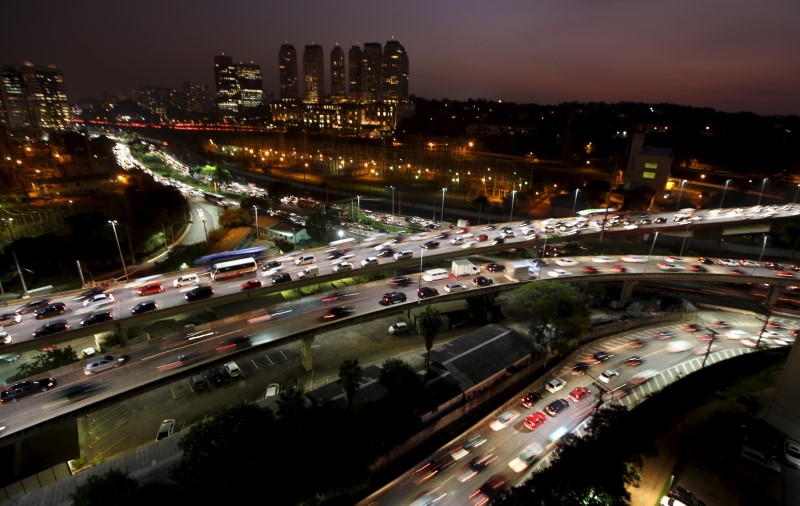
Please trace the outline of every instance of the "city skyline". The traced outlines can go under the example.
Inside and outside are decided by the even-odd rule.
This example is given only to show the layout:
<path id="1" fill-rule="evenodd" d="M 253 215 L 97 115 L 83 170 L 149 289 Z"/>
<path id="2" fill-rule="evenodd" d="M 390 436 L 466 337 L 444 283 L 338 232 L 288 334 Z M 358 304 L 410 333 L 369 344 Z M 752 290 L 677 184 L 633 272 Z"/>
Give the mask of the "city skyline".
<path id="1" fill-rule="evenodd" d="M 714 0 L 702 3 L 674 2 L 666 5 L 619 1 L 597 4 L 586 2 L 558 3 L 508 1 L 490 4 L 444 0 L 428 5 L 413 1 L 399 9 L 392 5 L 341 3 L 338 11 L 326 3 L 312 1 L 301 4 L 258 5 L 235 1 L 220 8 L 208 1 L 160 3 L 145 0 L 129 11 L 110 14 L 107 4 L 91 0 L 76 7 L 51 0 L 10 4 L 4 8 L 8 24 L 1 37 L 0 65 L 19 65 L 27 61 L 39 66 L 55 65 L 62 71 L 69 99 L 73 101 L 151 86 L 178 88 L 184 80 L 214 88 L 213 57 L 224 53 L 261 67 L 265 91 L 279 97 L 278 56 L 282 44 L 292 44 L 300 53 L 306 45 L 319 44 L 326 58 L 337 44 L 347 53 L 351 46 L 398 40 L 412 57 L 408 93 L 428 99 L 481 99 L 523 103 L 606 102 L 672 103 L 735 112 L 745 111 L 768 115 L 800 115 L 800 91 L 795 87 L 800 71 L 794 55 L 800 50 L 800 36 L 792 25 L 800 13 L 800 3 L 783 0 L 763 4 Z M 330 81 L 326 78 L 325 93 L 330 94 Z"/>

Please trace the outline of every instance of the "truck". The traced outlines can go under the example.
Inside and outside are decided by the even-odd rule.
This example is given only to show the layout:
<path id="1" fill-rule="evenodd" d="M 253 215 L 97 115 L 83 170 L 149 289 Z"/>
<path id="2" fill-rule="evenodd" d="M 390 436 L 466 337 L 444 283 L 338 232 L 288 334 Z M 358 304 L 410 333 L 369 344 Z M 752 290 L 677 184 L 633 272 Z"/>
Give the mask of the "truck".
<path id="1" fill-rule="evenodd" d="M 465 228 L 470 226 L 470 221 L 465 219 L 459 219 L 456 226 L 459 228 Z"/>
<path id="2" fill-rule="evenodd" d="M 538 267 L 533 264 L 529 261 L 518 261 L 514 262 L 507 262 L 504 276 L 511 281 L 524 281 L 535 277 L 538 272 Z"/>
<path id="3" fill-rule="evenodd" d="M 474 276 L 480 274 L 480 268 L 475 265 L 470 261 L 466 259 L 457 259 L 452 261 L 451 272 L 454 276 L 458 277 L 465 276 Z"/>
<path id="4" fill-rule="evenodd" d="M 301 278 L 312 277 L 319 275 L 319 269 L 317 265 L 310 265 L 309 267 L 305 268 L 298 273 L 298 278 L 303 279 Z"/>

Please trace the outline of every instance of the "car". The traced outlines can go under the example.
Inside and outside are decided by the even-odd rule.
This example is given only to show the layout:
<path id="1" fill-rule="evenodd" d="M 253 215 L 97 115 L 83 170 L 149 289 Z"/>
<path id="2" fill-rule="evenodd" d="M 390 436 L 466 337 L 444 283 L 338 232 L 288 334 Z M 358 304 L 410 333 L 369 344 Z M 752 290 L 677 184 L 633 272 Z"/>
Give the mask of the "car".
<path id="1" fill-rule="evenodd" d="M 643 358 L 639 356 L 632 356 L 627 358 L 622 362 L 629 367 L 636 367 L 640 365 L 644 362 Z"/>
<path id="2" fill-rule="evenodd" d="M 687 261 L 686 259 L 681 257 L 675 256 L 665 256 L 664 259 L 666 262 L 673 263 L 686 263 Z"/>
<path id="3" fill-rule="evenodd" d="M 99 310 L 92 313 L 80 320 L 81 326 L 87 326 L 95 324 L 113 320 L 113 316 L 112 311 L 108 310 Z"/>
<path id="4" fill-rule="evenodd" d="M 495 431 L 498 431 L 510 425 L 515 420 L 521 415 L 517 410 L 510 409 L 505 411 L 501 413 L 490 423 L 490 428 Z"/>
<path id="5" fill-rule="evenodd" d="M 41 307 L 35 311 L 35 319 L 40 319 L 60 314 L 64 314 L 66 311 L 66 304 L 62 302 L 55 302 L 53 303 L 49 303 Z"/>
<path id="6" fill-rule="evenodd" d="M 456 474 L 457 479 L 462 483 L 469 480 L 498 459 L 496 454 L 489 452 L 474 458 L 468 463 L 460 468 Z"/>
<path id="7" fill-rule="evenodd" d="M 439 291 L 435 288 L 427 286 L 423 286 L 418 289 L 418 298 L 423 299 L 428 298 L 439 295 Z"/>
<path id="8" fill-rule="evenodd" d="M 473 285 L 482 287 L 489 286 L 494 284 L 494 280 L 490 278 L 483 276 L 476 276 L 472 281 Z"/>
<path id="9" fill-rule="evenodd" d="M 706 257 L 700 257 L 696 260 L 702 264 L 707 265 L 715 265 L 715 261 L 713 259 Z"/>
<path id="10" fill-rule="evenodd" d="M 137 303 L 131 310 L 132 315 L 142 314 L 143 313 L 156 310 L 159 308 L 155 300 L 148 300 Z"/>
<path id="11" fill-rule="evenodd" d="M 532 431 L 542 425 L 547 419 L 546 415 L 542 411 L 536 412 L 525 418 L 523 425 L 528 429 Z"/>
<path id="12" fill-rule="evenodd" d="M 462 249 L 467 249 L 472 247 L 477 244 L 478 241 L 474 240 L 467 240 L 469 241 L 465 241 L 461 246 Z"/>
<path id="13" fill-rule="evenodd" d="M 264 397 L 265 399 L 276 396 L 279 394 L 281 389 L 280 384 L 276 383 L 271 383 L 266 388 Z"/>
<path id="14" fill-rule="evenodd" d="M 601 373 L 598 377 L 599 380 L 605 383 L 611 383 L 609 382 L 620 375 L 620 374 L 617 370 L 613 369 L 607 369 Z"/>
<path id="15" fill-rule="evenodd" d="M 2 345 L 11 344 L 13 341 L 13 337 L 1 327 L 0 328 L 0 345 Z"/>
<path id="16" fill-rule="evenodd" d="M 740 268 L 733 268 L 728 271 L 732 274 L 737 275 L 744 275 L 746 274 L 744 270 Z"/>
<path id="17" fill-rule="evenodd" d="M 197 274 L 193 273 L 189 273 L 191 274 L 186 274 L 179 277 L 173 280 L 173 287 L 178 288 L 195 284 L 200 284 L 200 280 Z"/>
<path id="18" fill-rule="evenodd" d="M 508 465 L 513 471 L 520 473 L 529 467 L 536 459 L 539 456 L 544 452 L 544 447 L 538 443 L 532 443 L 521 450 L 517 457 L 510 461 Z"/>
<path id="19" fill-rule="evenodd" d="M 521 399 L 521 404 L 526 408 L 532 408 L 535 403 L 543 398 L 540 393 L 536 392 L 528 391 Z"/>
<path id="20" fill-rule="evenodd" d="M 754 268 L 756 268 L 760 267 L 760 264 L 754 261 L 747 259 L 740 259 L 739 261 L 739 265 L 743 267 Z"/>
<path id="21" fill-rule="evenodd" d="M 599 272 L 599 271 L 596 267 L 589 265 L 582 267 L 582 272 L 585 274 L 595 274 Z"/>
<path id="22" fill-rule="evenodd" d="M 353 269 L 353 267 L 352 263 L 345 261 L 334 264 L 333 269 L 334 272 L 341 272 L 348 271 Z"/>
<path id="23" fill-rule="evenodd" d="M 214 368 L 208 371 L 208 376 L 211 382 L 212 383 L 217 386 L 221 386 L 230 379 L 230 378 L 223 368 L 217 367 L 219 368 Z"/>
<path id="24" fill-rule="evenodd" d="M 552 378 L 546 382 L 545 387 L 546 390 L 551 393 L 555 393 L 564 388 L 567 383 L 563 379 L 557 378 Z"/>
<path id="25" fill-rule="evenodd" d="M 103 294 L 98 294 L 85 299 L 83 302 L 83 307 L 96 306 L 101 306 L 115 303 L 113 294 L 109 293 L 101 293 Z"/>
<path id="26" fill-rule="evenodd" d="M 413 481 L 419 485 L 427 482 L 440 474 L 454 464 L 455 460 L 445 455 L 436 457 L 426 462 L 411 473 Z M 418 502 L 419 506 L 426 506 L 433 503 L 427 502 Z M 432 501 L 437 497 L 432 494 L 427 494 L 422 497 L 430 497 Z"/>
<path id="27" fill-rule="evenodd" d="M 489 225 L 482 227 L 481 230 L 489 231 L 493 231 L 496 230 L 497 227 L 494 225 L 489 224 Z"/>
<path id="28" fill-rule="evenodd" d="M 230 361 L 232 362 L 225 363 L 223 367 L 225 373 L 231 378 L 243 377 L 243 372 L 235 361 Z"/>
<path id="29" fill-rule="evenodd" d="M 414 280 L 407 276 L 399 276 L 391 279 L 389 283 L 393 288 L 406 287 L 413 284 Z"/>
<path id="30" fill-rule="evenodd" d="M 552 277 L 563 277 L 570 276 L 573 274 L 563 269 L 552 269 L 548 271 L 548 275 Z"/>
<path id="31" fill-rule="evenodd" d="M 792 278 L 796 278 L 796 275 L 792 272 L 784 270 L 778 270 L 774 271 L 775 275 L 780 276 L 778 277 Z"/>
<path id="32" fill-rule="evenodd" d="M 193 391 L 198 392 L 206 391 L 208 388 L 208 382 L 204 375 L 198 374 L 193 376 L 189 379 L 189 383 L 190 387 Z"/>
<path id="33" fill-rule="evenodd" d="M 108 290 L 108 288 L 102 287 L 94 287 L 85 291 L 73 298 L 73 301 L 79 301 L 84 300 L 91 297 L 95 295 L 106 293 Z"/>
<path id="34" fill-rule="evenodd" d="M 577 387 L 571 391 L 568 395 L 569 399 L 575 402 L 579 402 L 591 394 L 591 390 L 588 387 L 583 386 Z"/>
<path id="35" fill-rule="evenodd" d="M 390 305 L 392 304 L 406 302 L 407 298 L 406 294 L 401 292 L 388 292 L 383 295 L 380 301 L 381 305 Z"/>
<path id="36" fill-rule="evenodd" d="M 654 335 L 659 339 L 667 339 L 675 336 L 675 332 L 671 330 L 662 330 L 658 332 Z"/>
<path id="37" fill-rule="evenodd" d="M 503 239 L 516 237 L 516 233 L 512 230 L 503 230 L 505 231 L 501 231 L 500 235 Z"/>
<path id="38" fill-rule="evenodd" d="M 261 267 L 262 271 L 268 271 L 276 268 L 281 267 L 281 262 L 277 260 L 272 260 L 265 262 Z M 338 256 L 340 256 L 344 254 L 345 253 L 337 250 L 335 253 L 342 253 L 339 255 L 331 258 L 338 258 Z"/>
<path id="39" fill-rule="evenodd" d="M 507 480 L 500 474 L 495 474 L 485 482 L 476 490 L 469 495 L 469 497 L 475 505 L 486 505 L 495 497 L 503 491 L 506 487 Z"/>
<path id="40" fill-rule="evenodd" d="M 205 299 L 212 297 L 214 293 L 212 287 L 209 285 L 200 285 L 188 291 L 184 295 L 185 299 L 190 302 Z"/>
<path id="41" fill-rule="evenodd" d="M 546 413 L 553 417 L 557 416 L 561 412 L 565 409 L 569 407 L 569 402 L 565 399 L 557 399 L 548 404 L 544 409 Z"/>
<path id="42" fill-rule="evenodd" d="M 376 253 L 376 257 L 389 257 L 393 256 L 396 252 L 396 250 L 392 248 L 388 248 L 380 251 Z M 361 262 L 363 266 L 363 263 L 367 260 L 365 260 Z"/>
<path id="43" fill-rule="evenodd" d="M 426 242 L 421 245 L 421 248 L 426 249 L 434 249 L 439 247 L 440 243 L 437 241 L 432 240 Z"/>
<path id="44" fill-rule="evenodd" d="M 609 256 L 602 255 L 593 257 L 592 261 L 599 263 L 612 263 L 617 261 L 616 259 Z"/>
<path id="45" fill-rule="evenodd" d="M 784 442 L 784 462 L 789 466 L 795 468 L 800 468 L 800 444 L 796 441 L 787 438 Z"/>
<path id="46" fill-rule="evenodd" d="M 217 346 L 216 351 L 223 351 L 233 349 L 242 349 L 250 347 L 252 344 L 251 338 L 254 336 L 251 334 L 245 334 L 229 338 L 224 340 Z"/>
<path id="47" fill-rule="evenodd" d="M 649 369 L 639 373 L 631 377 L 631 384 L 634 386 L 639 385 L 648 381 L 659 374 L 659 372 L 653 369 Z"/>
<path id="48" fill-rule="evenodd" d="M 361 266 L 364 267 L 375 265 L 379 265 L 379 261 L 377 257 L 372 256 L 364 259 L 360 262 Z"/>
<path id="49" fill-rule="evenodd" d="M 502 236 L 497 236 L 492 239 L 491 243 L 494 245 L 500 244 L 504 244 L 505 242 L 505 238 Z"/>
<path id="50" fill-rule="evenodd" d="M 483 242 L 488 241 L 489 238 L 487 234 L 479 234 L 476 236 L 476 240 L 479 242 Z"/>
<path id="51" fill-rule="evenodd" d="M 137 294 L 140 296 L 163 293 L 165 290 L 161 283 L 157 282 L 152 282 L 154 283 L 149 283 L 142 286 L 137 289 Z"/>
<path id="52" fill-rule="evenodd" d="M 21 306 L 15 310 L 16 313 L 21 314 L 25 314 L 35 312 L 51 303 L 51 299 L 45 298 L 31 301 Z"/>
<path id="53" fill-rule="evenodd" d="M 463 291 L 467 290 L 467 288 L 464 284 L 456 282 L 451 282 L 453 283 L 448 283 L 444 286 L 444 290 L 449 293 L 454 293 Z"/>
<path id="54" fill-rule="evenodd" d="M 391 325 L 388 329 L 388 334 L 398 334 L 405 333 L 409 332 L 409 327 L 407 323 L 403 322 L 399 322 Z"/>
<path id="55" fill-rule="evenodd" d="M 595 353 L 591 356 L 596 365 L 597 364 L 604 362 L 610 359 L 613 355 L 605 351 L 599 351 Z"/>
<path id="56" fill-rule="evenodd" d="M 685 269 L 683 266 L 675 264 L 664 262 L 658 262 L 657 267 L 661 270 L 671 272 L 677 272 L 682 271 Z"/>
<path id="57" fill-rule="evenodd" d="M 735 267 L 739 266 L 739 263 L 735 260 L 728 258 L 724 258 L 726 259 L 718 259 L 716 263 L 719 265 L 729 267 Z"/>
<path id="58" fill-rule="evenodd" d="M 51 321 L 39 327 L 33 331 L 32 336 L 35 338 L 51 335 L 60 332 L 64 331 L 69 330 L 70 327 L 67 321 L 63 319 Z"/>
<path id="59" fill-rule="evenodd" d="M 585 375 L 587 370 L 591 367 L 587 362 L 579 362 L 575 364 L 570 368 L 571 374 L 576 375 Z"/>
<path id="60" fill-rule="evenodd" d="M 771 270 L 786 270 L 786 267 L 781 264 L 770 261 L 765 262 L 765 267 Z"/>
<path id="61" fill-rule="evenodd" d="M 449 233 L 447 232 L 442 232 L 433 236 L 433 239 L 437 239 L 441 240 L 442 239 L 446 239 L 449 237 Z"/>
<path id="62" fill-rule="evenodd" d="M 324 314 L 322 318 L 323 320 L 330 319 L 335 319 L 348 316 L 355 312 L 355 308 L 351 306 L 337 306 L 330 309 Z"/>
<path id="63" fill-rule="evenodd" d="M 0 403 L 4 404 L 9 402 L 14 403 L 23 398 L 39 392 L 46 392 L 55 387 L 57 383 L 55 379 L 51 378 L 22 381 L 14 384 L 0 393 Z"/>
<path id="64" fill-rule="evenodd" d="M 260 280 L 256 279 L 251 279 L 241 284 L 241 290 L 248 290 L 252 289 L 259 288 L 262 286 L 262 282 Z"/>
<path id="65" fill-rule="evenodd" d="M 726 329 L 730 328 L 730 324 L 724 321 L 719 320 L 721 321 L 716 321 L 712 324 L 715 328 L 722 329 Z"/>
<path id="66" fill-rule="evenodd" d="M 449 451 L 450 457 L 454 460 L 459 460 L 483 445 L 483 444 L 487 442 L 487 438 L 479 434 L 475 434 L 462 441 Z"/>
<path id="67" fill-rule="evenodd" d="M 652 221 L 656 224 L 661 224 L 666 223 L 667 219 L 663 217 L 659 217 Z"/>
<path id="68" fill-rule="evenodd" d="M 22 318 L 20 314 L 15 312 L 10 313 L 6 313 L 0 314 L 0 326 L 8 326 L 16 324 L 20 322 Z"/>
<path id="69" fill-rule="evenodd" d="M 486 265 L 486 270 L 490 272 L 504 272 L 506 269 L 505 265 L 492 262 Z"/>
<path id="70" fill-rule="evenodd" d="M 703 328 L 700 324 L 695 323 L 692 323 L 684 325 L 684 330 L 687 332 L 692 333 L 697 332 Z"/>
<path id="71" fill-rule="evenodd" d="M 579 264 L 580 262 L 571 258 L 563 257 L 555 260 L 555 263 L 560 266 L 574 266 Z"/>
<path id="72" fill-rule="evenodd" d="M 648 339 L 644 338 L 637 338 L 632 340 L 629 344 L 631 348 L 639 348 L 645 346 L 649 341 Z"/>
<path id="73" fill-rule="evenodd" d="M 176 422 L 174 419 L 166 419 L 161 422 L 155 440 L 158 441 L 164 439 L 173 435 Z"/>
<path id="74" fill-rule="evenodd" d="M 684 340 L 677 340 L 671 342 L 667 345 L 665 349 L 667 352 L 676 353 L 681 352 L 688 351 L 693 348 L 693 344 L 691 342 Z"/>
<path id="75" fill-rule="evenodd" d="M 119 367 L 127 361 L 127 356 L 111 354 L 106 354 L 94 357 L 84 363 L 83 371 L 85 375 L 90 375 L 102 372 L 114 368 Z"/>
<path id="76" fill-rule="evenodd" d="M 691 271 L 696 272 L 707 272 L 708 270 L 705 266 L 701 265 L 690 265 L 686 268 Z"/>
<path id="77" fill-rule="evenodd" d="M 291 281 L 291 275 L 288 273 L 279 273 L 273 276 L 272 275 L 271 281 L 273 285 L 278 284 L 289 282 Z"/>
<path id="78" fill-rule="evenodd" d="M 615 264 L 611 269 L 612 272 L 623 273 L 627 272 L 627 268 L 624 266 L 619 264 Z"/>
<path id="79" fill-rule="evenodd" d="M 625 255 L 621 257 L 620 257 L 622 261 L 632 263 L 643 263 L 648 261 L 648 257 L 647 256 L 639 255 Z"/>

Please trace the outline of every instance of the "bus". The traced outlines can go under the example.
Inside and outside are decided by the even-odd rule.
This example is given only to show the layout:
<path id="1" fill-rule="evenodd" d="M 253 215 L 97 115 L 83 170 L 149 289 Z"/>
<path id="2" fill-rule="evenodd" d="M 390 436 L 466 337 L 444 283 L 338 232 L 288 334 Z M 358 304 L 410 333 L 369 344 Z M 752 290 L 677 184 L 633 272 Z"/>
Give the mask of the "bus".
<path id="1" fill-rule="evenodd" d="M 618 213 L 620 211 L 615 208 L 593 208 L 582 210 L 577 212 L 578 215 L 582 217 L 592 218 L 595 217 L 601 217 L 607 214 L 610 216 Z"/>
<path id="2" fill-rule="evenodd" d="M 213 204 L 217 205 L 221 207 L 227 207 L 225 200 L 225 196 L 209 192 L 204 192 L 204 196 L 205 200 Z"/>
<path id="3" fill-rule="evenodd" d="M 250 257 L 251 258 L 245 258 L 217 263 L 213 264 L 210 273 L 212 279 L 216 281 L 220 280 L 249 275 L 257 272 L 257 264 L 254 258 Z"/>
<path id="4" fill-rule="evenodd" d="M 257 246 L 259 247 L 254 247 L 211 254 L 196 258 L 193 262 L 194 267 L 198 267 L 226 261 L 252 257 L 257 261 L 261 261 L 266 255 L 268 248 L 264 246 Z"/>

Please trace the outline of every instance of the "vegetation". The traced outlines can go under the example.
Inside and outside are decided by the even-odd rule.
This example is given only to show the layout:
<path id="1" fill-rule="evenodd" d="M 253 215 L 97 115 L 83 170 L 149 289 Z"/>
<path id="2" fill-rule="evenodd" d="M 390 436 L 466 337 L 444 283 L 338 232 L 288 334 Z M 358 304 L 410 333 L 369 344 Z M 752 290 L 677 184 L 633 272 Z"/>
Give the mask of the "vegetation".
<path id="1" fill-rule="evenodd" d="M 339 379 L 347 397 L 348 403 L 348 408 L 352 408 L 353 401 L 356 394 L 360 388 L 360 383 L 363 379 L 362 370 L 358 363 L 357 359 L 352 360 L 346 360 L 340 365 L 339 374 Z"/>
<path id="2" fill-rule="evenodd" d="M 430 370 L 430 353 L 441 324 L 441 316 L 439 311 L 434 305 L 428 304 L 420 316 L 420 325 L 425 342 L 426 353 L 425 362 L 425 366 L 427 370 Z"/>
<path id="3" fill-rule="evenodd" d="M 51 370 L 72 364 L 79 360 L 77 353 L 70 346 L 63 348 L 55 348 L 47 352 L 42 352 L 37 354 L 30 360 L 23 363 L 17 368 L 17 372 L 6 380 L 9 383 L 23 379 L 35 377 L 46 373 Z"/>
<path id="4" fill-rule="evenodd" d="M 567 339 L 576 337 L 589 328 L 591 312 L 586 296 L 573 286 L 566 283 L 528 283 L 511 293 L 505 306 L 508 314 L 516 316 L 521 320 L 530 322 L 530 332 L 538 343 L 552 348 L 554 343 L 562 339 Z"/>

